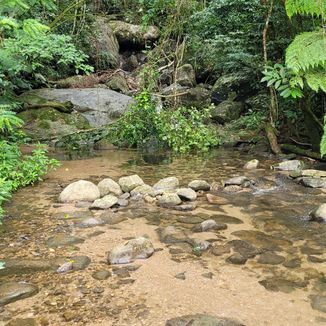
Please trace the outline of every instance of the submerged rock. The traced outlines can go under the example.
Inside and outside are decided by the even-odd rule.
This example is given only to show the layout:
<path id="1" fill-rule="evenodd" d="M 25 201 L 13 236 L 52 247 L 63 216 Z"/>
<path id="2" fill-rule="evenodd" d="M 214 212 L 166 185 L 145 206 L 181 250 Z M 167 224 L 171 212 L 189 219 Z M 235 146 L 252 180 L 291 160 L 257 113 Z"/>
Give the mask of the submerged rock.
<path id="1" fill-rule="evenodd" d="M 17 319 L 13 319 L 4 326 L 39 326 L 38 322 L 33 318 L 15 318 Z"/>
<path id="2" fill-rule="evenodd" d="M 118 198 L 115 196 L 111 194 L 107 195 L 102 198 L 95 200 L 93 204 L 92 204 L 90 208 L 99 209 L 108 209 L 110 208 L 118 203 Z"/>
<path id="3" fill-rule="evenodd" d="M 103 225 L 105 222 L 102 220 L 98 218 L 91 217 L 91 218 L 84 219 L 77 225 L 82 228 L 88 228 Z"/>
<path id="4" fill-rule="evenodd" d="M 28 283 L 18 282 L 6 282 L 0 284 L 0 306 L 4 305 L 23 299 L 30 297 L 38 293 L 38 288 L 34 285 Z"/>
<path id="5" fill-rule="evenodd" d="M 158 201 L 160 206 L 165 207 L 173 207 L 178 205 L 182 202 L 179 196 L 175 193 L 164 193 L 163 195 L 159 197 Z"/>
<path id="6" fill-rule="evenodd" d="M 108 212 L 104 212 L 100 215 L 100 219 L 104 221 L 106 223 L 110 225 L 114 225 L 122 222 L 128 219 L 126 218 L 128 217 L 119 214 L 119 213 Z"/>
<path id="7" fill-rule="evenodd" d="M 61 233 L 62 234 L 58 234 L 55 236 L 51 237 L 46 241 L 46 245 L 49 247 L 56 247 L 72 245 L 77 244 L 84 242 L 84 239 L 80 238 L 70 235 L 69 234 Z"/>
<path id="8" fill-rule="evenodd" d="M 159 237 L 160 241 L 167 244 L 176 243 L 180 243 L 189 241 L 189 240 L 186 235 L 183 231 L 173 226 L 168 226 L 164 228 L 158 228 L 157 230 Z"/>
<path id="9" fill-rule="evenodd" d="M 99 270 L 95 272 L 92 275 L 93 278 L 97 280 L 105 280 L 107 279 L 112 275 L 110 271 L 104 270 Z"/>
<path id="10" fill-rule="evenodd" d="M 0 276 L 14 275 L 33 274 L 38 272 L 42 272 L 46 271 L 55 270 L 55 266 L 52 261 L 47 259 L 43 260 L 37 259 L 28 259 L 24 258 L 26 259 L 9 259 L 4 261 L 4 268 L 0 269 Z"/>
<path id="11" fill-rule="evenodd" d="M 227 225 L 222 223 L 217 223 L 215 220 L 212 219 L 201 222 L 201 224 L 195 227 L 194 230 L 196 232 L 206 232 L 214 230 L 223 230 L 227 229 Z"/>
<path id="12" fill-rule="evenodd" d="M 179 188 L 177 191 L 177 195 L 182 199 L 184 200 L 193 201 L 197 199 L 197 195 L 195 191 L 193 189 L 189 188 Z"/>
<path id="13" fill-rule="evenodd" d="M 229 201 L 226 199 L 222 197 L 210 194 L 206 194 L 207 201 L 211 204 L 220 205 L 225 205 L 229 204 Z"/>
<path id="14" fill-rule="evenodd" d="M 233 264 L 240 265 L 244 265 L 246 263 L 247 259 L 248 258 L 243 257 L 240 253 L 235 253 L 233 254 L 229 257 L 228 257 L 226 261 Z"/>
<path id="15" fill-rule="evenodd" d="M 322 222 L 326 222 L 326 204 L 321 204 L 317 209 L 310 213 L 310 220 L 313 221 Z"/>
<path id="16" fill-rule="evenodd" d="M 153 245 L 150 240 L 144 237 L 140 237 L 129 241 L 123 245 L 118 246 L 113 249 L 109 254 L 108 259 L 109 264 L 124 264 L 129 263 L 137 259 L 145 259 L 150 257 L 154 253 L 154 249 Z"/>
<path id="17" fill-rule="evenodd" d="M 286 259 L 282 256 L 276 254 L 272 252 L 266 252 L 261 254 L 258 260 L 258 263 L 262 264 L 277 265 L 283 263 L 285 260 Z"/>
<path id="18" fill-rule="evenodd" d="M 208 315 L 204 314 L 197 314 L 193 315 L 188 315 L 175 318 L 171 319 L 166 322 L 165 326 L 219 326 L 244 326 L 244 324 L 235 320 L 228 318 L 222 318 Z"/>
<path id="19" fill-rule="evenodd" d="M 177 189 L 179 186 L 179 182 L 178 178 L 174 177 L 168 177 L 160 180 L 153 186 L 154 190 L 166 190 Z"/>
<path id="20" fill-rule="evenodd" d="M 201 191 L 199 190 L 205 191 L 209 191 L 211 187 L 209 183 L 207 181 L 203 180 L 192 180 L 188 185 L 188 187 L 196 191 Z"/>
<path id="21" fill-rule="evenodd" d="M 275 165 L 273 165 L 273 167 L 275 170 L 288 171 L 294 171 L 303 169 L 304 165 L 304 164 L 302 161 L 298 160 L 289 160 L 287 161 L 281 162 Z"/>
<path id="22" fill-rule="evenodd" d="M 100 198 L 100 192 L 97 186 L 91 182 L 83 180 L 79 180 L 70 184 L 63 190 L 59 196 L 59 201 L 62 202 L 88 201 L 93 201 L 99 198 Z"/>
<path id="23" fill-rule="evenodd" d="M 121 177 L 118 182 L 121 188 L 124 192 L 130 192 L 134 189 L 140 186 L 144 185 L 144 181 L 137 175 L 130 175 L 132 176 Z"/>
<path id="24" fill-rule="evenodd" d="M 112 194 L 116 196 L 119 196 L 123 194 L 123 193 L 118 183 L 113 180 L 109 178 L 106 178 L 99 182 L 98 187 L 99 188 L 101 197 L 106 196 L 104 195 Z"/>
<path id="25" fill-rule="evenodd" d="M 326 313 L 326 296 L 324 295 L 312 295 L 311 298 L 311 307 L 316 310 Z"/>

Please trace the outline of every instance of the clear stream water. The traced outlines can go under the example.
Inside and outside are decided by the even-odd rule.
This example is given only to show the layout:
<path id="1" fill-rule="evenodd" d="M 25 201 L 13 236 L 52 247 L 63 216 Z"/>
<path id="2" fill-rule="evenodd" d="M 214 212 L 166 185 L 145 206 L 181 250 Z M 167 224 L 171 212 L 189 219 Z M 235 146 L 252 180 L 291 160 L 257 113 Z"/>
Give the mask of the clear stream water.
<path id="1" fill-rule="evenodd" d="M 236 150 L 218 150 L 201 155 L 174 156 L 169 154 L 145 155 L 135 151 L 110 150 L 96 152 L 94 157 L 77 160 L 63 161 L 61 167 L 47 176 L 44 182 L 18 191 L 6 206 L 8 217 L 1 228 L 0 262 L 12 259 L 43 260 L 80 255 L 91 257 L 91 263 L 85 270 L 58 275 L 55 271 L 32 271 L 22 274 L 17 271 L 0 277 L 0 282 L 15 281 L 32 283 L 38 286 L 40 292 L 35 296 L 0 307 L 0 326 L 19 318 L 30 318 L 41 325 L 164 325 L 167 319 L 188 313 L 205 313 L 238 319 L 246 325 L 326 325 L 326 265 L 326 225 L 307 221 L 307 217 L 310 211 L 325 201 L 325 193 L 321 190 L 306 188 L 288 179 L 286 175 L 269 169 L 274 162 L 271 158 L 253 156 Z M 59 219 L 55 217 L 58 213 L 71 214 L 75 212 L 88 212 L 87 208 L 58 204 L 56 199 L 63 187 L 73 181 L 85 179 L 97 182 L 107 176 L 116 180 L 122 175 L 138 174 L 147 183 L 152 185 L 160 179 L 169 176 L 177 176 L 182 186 L 194 179 L 204 179 L 216 185 L 233 176 L 245 175 L 255 182 L 252 187 L 236 193 L 228 193 L 218 189 L 213 193 L 227 200 L 227 205 L 209 204 L 204 195 L 198 198 L 196 210 L 189 212 L 181 212 L 161 208 L 141 202 L 135 202 L 115 213 L 124 218 L 121 223 L 85 229 L 78 228 L 72 219 Z M 138 268 L 114 267 L 106 264 L 106 254 L 114 245 L 147 233 L 157 250 L 151 258 L 136 263 Z M 208 240 L 212 246 L 206 251 L 198 252 L 188 243 L 162 243 L 156 229 L 172 225 L 192 239 Z M 48 238 L 59 233 L 65 233 L 83 238 L 85 243 L 51 249 L 45 244 Z M 227 224 L 227 230 L 198 233 L 192 231 L 195 224 L 210 218 Z M 238 251 L 248 258 L 245 264 L 237 265 L 229 261 L 227 257 Z M 103 281 L 93 280 L 92 273 L 102 269 L 110 271 L 112 276 Z M 243 165 L 252 158 L 258 158 L 261 163 L 259 169 L 250 171 L 243 169 Z M 176 274 L 184 272 L 185 279 L 174 278 Z"/>

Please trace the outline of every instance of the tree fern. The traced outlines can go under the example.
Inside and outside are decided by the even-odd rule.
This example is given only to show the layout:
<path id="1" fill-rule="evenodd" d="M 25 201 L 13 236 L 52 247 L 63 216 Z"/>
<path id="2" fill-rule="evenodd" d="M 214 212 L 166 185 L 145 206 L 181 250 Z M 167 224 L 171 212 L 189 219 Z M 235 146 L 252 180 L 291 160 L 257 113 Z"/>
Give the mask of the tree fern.
<path id="1" fill-rule="evenodd" d="M 325 15 L 326 9 L 326 0 L 286 0 L 286 10 L 289 17 L 291 17 L 296 14 L 307 15 L 316 15 L 318 16 Z"/>

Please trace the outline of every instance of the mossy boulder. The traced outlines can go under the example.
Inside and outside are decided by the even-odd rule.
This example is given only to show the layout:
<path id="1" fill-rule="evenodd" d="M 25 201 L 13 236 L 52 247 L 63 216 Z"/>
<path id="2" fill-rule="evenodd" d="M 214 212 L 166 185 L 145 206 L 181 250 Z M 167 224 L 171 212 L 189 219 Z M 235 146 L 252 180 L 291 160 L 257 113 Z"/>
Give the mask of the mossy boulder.
<path id="1" fill-rule="evenodd" d="M 18 116 L 25 122 L 24 129 L 25 133 L 31 138 L 35 140 L 49 140 L 55 138 L 59 138 L 80 130 L 87 129 L 91 128 L 86 118 L 84 117 L 78 112 L 67 113 L 61 112 L 56 109 L 52 107 L 41 107 L 36 109 L 30 109 L 19 113 Z"/>
<path id="2" fill-rule="evenodd" d="M 218 105 L 214 107 L 212 107 L 211 112 L 211 116 L 213 120 L 221 124 L 229 123 L 230 122 L 236 120 L 240 117 L 243 108 L 243 104 L 241 102 L 237 102 L 228 100 L 222 102 Z"/>
<path id="3" fill-rule="evenodd" d="M 127 48 L 133 47 L 140 48 L 145 48 L 146 43 L 151 43 L 158 39 L 160 35 L 157 27 L 153 26 L 149 26 L 145 27 L 141 25 L 136 25 L 132 24 L 122 21 L 114 20 L 116 21 L 110 21 L 109 24 L 110 27 L 113 31 L 118 40 L 120 46 Z"/>

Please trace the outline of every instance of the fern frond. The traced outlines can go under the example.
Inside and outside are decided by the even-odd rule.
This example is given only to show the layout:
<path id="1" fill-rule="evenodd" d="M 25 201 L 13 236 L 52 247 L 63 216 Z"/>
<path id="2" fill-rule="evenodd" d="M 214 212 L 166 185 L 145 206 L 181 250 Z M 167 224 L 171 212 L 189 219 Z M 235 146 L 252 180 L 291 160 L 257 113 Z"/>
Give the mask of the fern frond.
<path id="1" fill-rule="evenodd" d="M 326 0 L 286 0 L 285 7 L 286 5 L 286 11 L 288 16 L 291 17 L 296 14 L 309 15 L 324 16 L 326 12 Z"/>
<path id="2" fill-rule="evenodd" d="M 44 34 L 45 32 L 49 30 L 49 27 L 41 23 L 34 19 L 27 19 L 23 21 L 23 31 L 27 34 L 32 37 L 35 37 L 40 34 Z"/>
<path id="3" fill-rule="evenodd" d="M 305 76 L 306 81 L 308 85 L 312 90 L 317 92 L 321 89 L 322 91 L 326 93 L 326 71 L 321 69 L 317 70 L 312 70 L 306 73 Z"/>
<path id="4" fill-rule="evenodd" d="M 318 30 L 320 31 L 306 32 L 298 35 L 289 46 L 286 51 L 286 65 L 296 73 L 305 72 L 310 69 L 314 69 L 320 67 L 326 67 L 326 42 L 325 37 L 322 30 Z"/>

